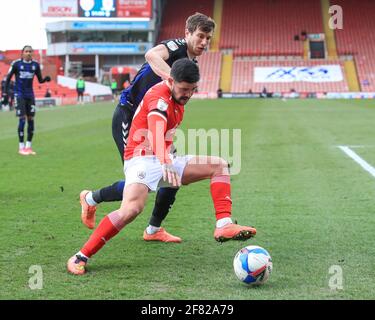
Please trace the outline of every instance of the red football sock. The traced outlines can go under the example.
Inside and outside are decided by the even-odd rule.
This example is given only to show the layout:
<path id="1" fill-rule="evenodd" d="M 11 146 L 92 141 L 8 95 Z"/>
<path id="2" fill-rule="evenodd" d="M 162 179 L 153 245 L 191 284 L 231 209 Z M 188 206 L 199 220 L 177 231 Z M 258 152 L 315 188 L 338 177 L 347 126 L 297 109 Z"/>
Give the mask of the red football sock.
<path id="1" fill-rule="evenodd" d="M 231 217 L 232 202 L 231 198 L 230 175 L 221 175 L 219 176 L 213 176 L 211 179 L 210 189 L 215 209 L 216 219 L 217 220 L 224 218 Z"/>
<path id="2" fill-rule="evenodd" d="M 119 215 L 117 211 L 114 211 L 103 218 L 98 226 L 83 247 L 81 251 L 85 256 L 90 257 L 102 248 L 104 244 L 117 234 L 124 226 Z"/>

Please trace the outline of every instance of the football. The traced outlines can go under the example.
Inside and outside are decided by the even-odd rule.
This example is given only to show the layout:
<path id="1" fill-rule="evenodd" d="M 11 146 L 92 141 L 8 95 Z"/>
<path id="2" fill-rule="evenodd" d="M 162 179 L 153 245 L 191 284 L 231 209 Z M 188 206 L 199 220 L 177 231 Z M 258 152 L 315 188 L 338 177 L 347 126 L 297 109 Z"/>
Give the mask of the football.
<path id="1" fill-rule="evenodd" d="M 248 285 L 261 285 L 265 283 L 268 279 L 271 273 L 273 268 L 272 259 L 268 251 L 259 246 L 251 245 L 241 249 L 235 256 L 233 261 L 233 265 L 235 274 L 240 281 Z"/>

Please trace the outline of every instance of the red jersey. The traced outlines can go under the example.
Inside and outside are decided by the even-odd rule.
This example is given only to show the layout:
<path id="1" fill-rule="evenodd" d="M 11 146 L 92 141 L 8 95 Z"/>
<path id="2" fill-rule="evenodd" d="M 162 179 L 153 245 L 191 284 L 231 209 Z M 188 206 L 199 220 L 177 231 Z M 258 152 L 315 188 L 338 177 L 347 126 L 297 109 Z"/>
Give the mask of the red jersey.
<path id="1" fill-rule="evenodd" d="M 126 148 L 124 154 L 124 159 L 128 160 L 136 156 L 157 155 L 162 164 L 170 161 L 168 156 L 169 150 L 173 142 L 173 139 L 176 129 L 182 121 L 184 113 L 184 106 L 177 103 L 172 97 L 171 90 L 167 84 L 167 80 L 157 84 L 148 90 L 136 111 L 133 118 Z M 157 136 L 161 139 L 155 140 Z"/>

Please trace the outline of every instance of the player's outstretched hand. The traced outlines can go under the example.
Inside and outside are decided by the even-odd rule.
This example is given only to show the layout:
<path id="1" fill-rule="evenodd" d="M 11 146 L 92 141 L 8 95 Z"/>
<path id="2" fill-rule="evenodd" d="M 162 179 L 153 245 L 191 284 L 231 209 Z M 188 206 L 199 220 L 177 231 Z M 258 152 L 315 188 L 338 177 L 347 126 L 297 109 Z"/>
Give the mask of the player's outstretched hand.
<path id="1" fill-rule="evenodd" d="M 163 164 L 162 166 L 163 176 L 163 180 L 168 182 L 173 185 L 171 186 L 177 187 L 181 186 L 181 179 L 178 174 L 176 170 L 172 164 Z"/>
<path id="2" fill-rule="evenodd" d="M 51 77 L 49 76 L 47 76 L 43 79 L 47 82 L 50 82 L 51 81 Z"/>
<path id="3" fill-rule="evenodd" d="M 4 93 L 3 92 L 2 99 L 2 104 L 4 105 L 8 105 L 8 95 Z"/>

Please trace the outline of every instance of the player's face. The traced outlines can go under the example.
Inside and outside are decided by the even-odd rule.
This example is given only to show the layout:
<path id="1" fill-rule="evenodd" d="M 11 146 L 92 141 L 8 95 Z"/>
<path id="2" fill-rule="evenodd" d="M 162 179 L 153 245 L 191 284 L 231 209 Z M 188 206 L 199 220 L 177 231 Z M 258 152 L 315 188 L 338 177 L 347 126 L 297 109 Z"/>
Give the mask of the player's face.
<path id="1" fill-rule="evenodd" d="M 23 59 L 27 61 L 28 61 L 32 60 L 32 56 L 33 52 L 32 48 L 27 47 L 27 49 L 26 47 L 22 53 Z"/>
<path id="2" fill-rule="evenodd" d="M 177 82 L 172 80 L 172 90 L 171 88 L 173 98 L 178 104 L 185 105 L 196 91 L 198 86 L 197 87 L 197 83 Z"/>
<path id="3" fill-rule="evenodd" d="M 191 33 L 187 30 L 185 34 L 189 53 L 194 56 L 200 56 L 207 48 L 212 38 L 213 32 L 205 32 L 200 29 L 198 29 Z"/>

